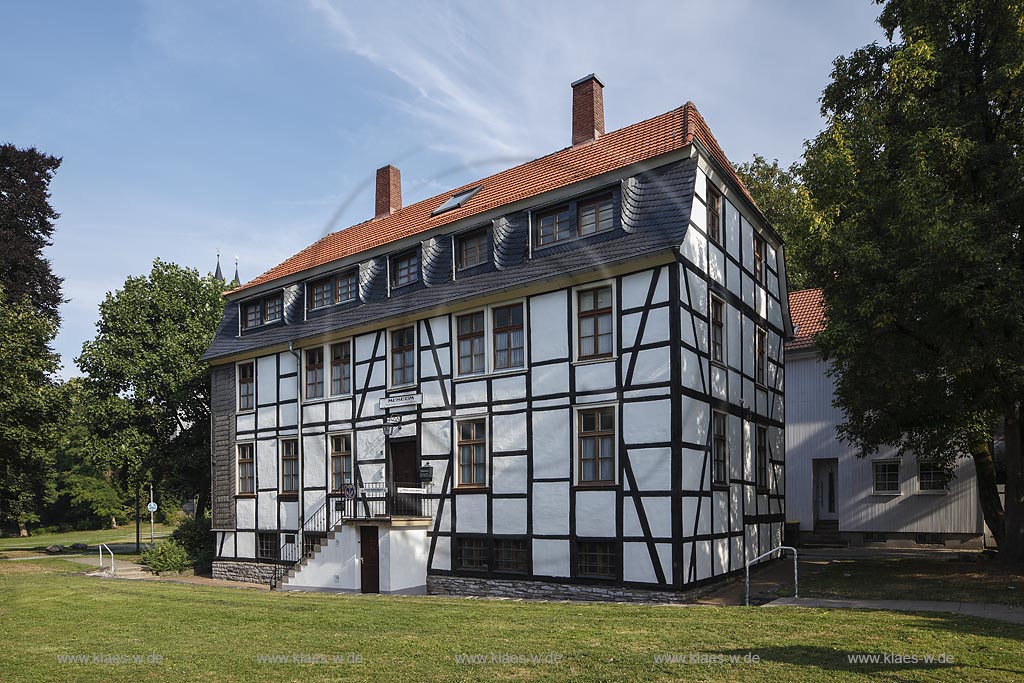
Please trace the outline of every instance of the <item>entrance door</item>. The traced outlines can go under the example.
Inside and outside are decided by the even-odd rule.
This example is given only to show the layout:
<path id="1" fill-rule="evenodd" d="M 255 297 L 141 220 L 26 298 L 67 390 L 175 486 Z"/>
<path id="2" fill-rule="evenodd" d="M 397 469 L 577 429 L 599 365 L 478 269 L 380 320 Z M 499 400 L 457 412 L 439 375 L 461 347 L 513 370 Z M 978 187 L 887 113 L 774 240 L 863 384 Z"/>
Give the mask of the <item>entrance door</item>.
<path id="1" fill-rule="evenodd" d="M 391 460 L 391 486 L 417 486 L 419 482 L 419 462 L 415 439 L 406 441 L 392 441 L 389 445 Z"/>
<path id="2" fill-rule="evenodd" d="M 814 494 L 816 521 L 827 521 L 838 520 L 837 503 L 837 460 L 815 460 L 814 465 Z"/>
<path id="3" fill-rule="evenodd" d="M 361 575 L 361 593 L 379 593 L 379 547 L 378 526 L 361 526 L 360 531 Z"/>
<path id="4" fill-rule="evenodd" d="M 415 488 L 419 486 L 419 460 L 415 440 L 390 442 L 391 468 L 391 481 L 389 482 L 391 507 L 391 514 L 398 516 L 420 516 L 420 497 L 406 492 L 399 492 L 400 488 Z"/>

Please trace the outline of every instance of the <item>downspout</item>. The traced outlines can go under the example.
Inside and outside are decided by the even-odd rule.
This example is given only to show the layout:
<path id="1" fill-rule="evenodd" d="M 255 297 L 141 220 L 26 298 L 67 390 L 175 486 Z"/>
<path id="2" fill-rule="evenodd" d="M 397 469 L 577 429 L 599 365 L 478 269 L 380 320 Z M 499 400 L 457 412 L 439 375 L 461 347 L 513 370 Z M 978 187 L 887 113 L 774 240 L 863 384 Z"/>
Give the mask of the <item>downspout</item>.
<path id="1" fill-rule="evenodd" d="M 302 427 L 303 419 L 302 390 L 301 381 L 302 372 L 301 353 L 295 350 L 293 341 L 288 341 L 288 351 L 295 357 L 297 365 L 296 378 L 297 404 L 297 426 L 298 436 L 297 440 L 298 454 L 298 483 L 299 487 L 298 504 L 298 527 L 297 534 L 298 552 L 301 557 L 304 546 L 303 532 L 304 522 L 304 483 L 303 479 L 304 465 L 304 453 Z"/>

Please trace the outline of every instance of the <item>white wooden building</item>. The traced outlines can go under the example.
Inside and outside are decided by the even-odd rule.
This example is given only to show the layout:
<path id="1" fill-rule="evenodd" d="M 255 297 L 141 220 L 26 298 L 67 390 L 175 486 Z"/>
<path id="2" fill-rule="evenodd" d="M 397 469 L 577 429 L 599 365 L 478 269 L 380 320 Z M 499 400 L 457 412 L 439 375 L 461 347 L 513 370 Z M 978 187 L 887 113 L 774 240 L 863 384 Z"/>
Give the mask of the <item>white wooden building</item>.
<path id="1" fill-rule="evenodd" d="M 780 544 L 784 517 L 784 431 L 782 346 L 790 328 L 781 239 L 763 219 L 692 103 L 617 131 L 604 132 L 603 85 L 592 75 L 573 84 L 573 146 L 404 208 L 397 168 L 378 170 L 375 219 L 330 235 L 230 293 L 224 320 L 206 357 L 213 366 L 213 515 L 217 577 L 269 581 L 284 589 L 525 595 L 586 598 L 672 597 L 743 569 L 745 562 Z"/>
<path id="2" fill-rule="evenodd" d="M 854 544 L 922 545 L 954 547 L 980 547 L 984 528 L 972 459 L 961 458 L 948 482 L 942 471 L 911 456 L 899 457 L 895 450 L 883 450 L 868 457 L 860 457 L 853 446 L 837 439 L 836 428 L 843 420 L 842 412 L 834 406 L 834 383 L 814 345 L 814 336 L 826 326 L 820 289 L 797 291 L 789 295 L 795 335 L 786 346 L 786 367 L 787 519 L 799 521 L 804 540 Z"/>

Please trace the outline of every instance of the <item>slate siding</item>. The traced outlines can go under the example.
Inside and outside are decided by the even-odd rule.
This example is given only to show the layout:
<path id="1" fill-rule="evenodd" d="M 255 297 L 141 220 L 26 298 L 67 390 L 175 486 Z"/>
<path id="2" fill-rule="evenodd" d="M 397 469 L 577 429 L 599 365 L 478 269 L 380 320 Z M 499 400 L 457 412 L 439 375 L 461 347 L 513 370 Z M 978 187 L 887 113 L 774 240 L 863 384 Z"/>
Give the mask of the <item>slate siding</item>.
<path id="1" fill-rule="evenodd" d="M 234 455 L 235 431 L 235 365 L 215 366 L 212 370 L 211 386 L 212 425 L 211 444 L 211 455 L 212 469 L 211 473 L 213 510 L 212 525 L 214 529 L 234 529 L 236 525 L 234 497 L 235 491 L 235 475 L 236 465 Z"/>

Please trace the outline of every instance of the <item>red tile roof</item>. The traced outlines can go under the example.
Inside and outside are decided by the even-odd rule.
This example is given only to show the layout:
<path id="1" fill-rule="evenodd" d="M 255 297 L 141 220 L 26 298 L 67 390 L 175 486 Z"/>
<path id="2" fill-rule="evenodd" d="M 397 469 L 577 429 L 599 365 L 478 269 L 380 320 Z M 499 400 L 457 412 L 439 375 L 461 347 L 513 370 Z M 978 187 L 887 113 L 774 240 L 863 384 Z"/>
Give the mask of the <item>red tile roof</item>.
<path id="1" fill-rule="evenodd" d="M 794 350 L 806 348 L 813 346 L 815 335 L 824 329 L 826 324 L 822 289 L 808 289 L 789 293 L 789 305 L 791 318 L 794 328 L 794 338 L 786 344 L 786 350 Z"/>
<path id="2" fill-rule="evenodd" d="M 594 142 L 567 148 L 413 204 L 384 217 L 367 221 L 328 235 L 257 277 L 229 292 L 235 293 L 310 269 L 521 200 L 560 188 L 686 147 L 696 138 L 749 199 L 754 203 L 692 101 L 683 106 L 661 115 L 603 135 Z M 460 208 L 432 216 L 431 212 L 453 195 L 479 185 L 482 189 Z"/>

